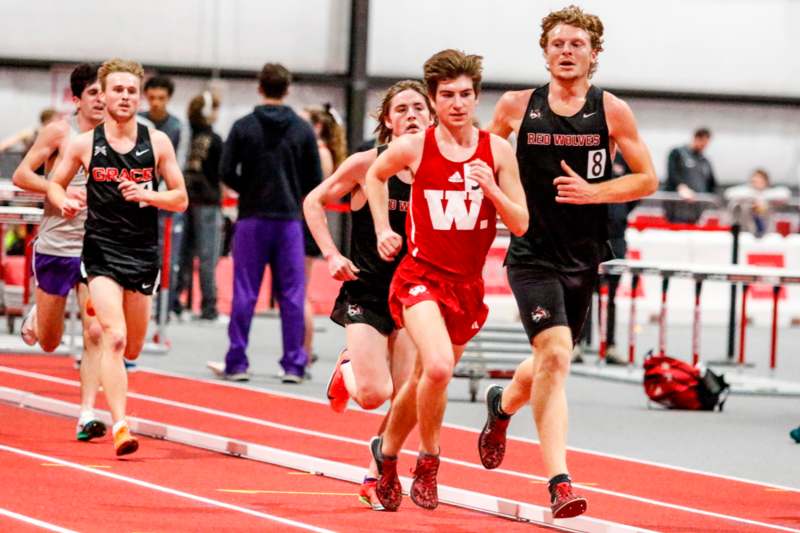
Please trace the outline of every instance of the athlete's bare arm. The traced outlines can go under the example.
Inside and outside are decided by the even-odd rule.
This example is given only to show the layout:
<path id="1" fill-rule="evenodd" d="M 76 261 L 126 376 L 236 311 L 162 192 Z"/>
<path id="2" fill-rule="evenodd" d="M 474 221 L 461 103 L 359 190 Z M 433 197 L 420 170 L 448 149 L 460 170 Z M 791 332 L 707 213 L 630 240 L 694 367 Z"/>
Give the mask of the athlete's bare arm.
<path id="1" fill-rule="evenodd" d="M 402 238 L 390 228 L 388 213 L 388 190 L 386 182 L 392 176 L 404 170 L 409 170 L 414 174 L 420 162 L 424 146 L 424 132 L 406 135 L 396 139 L 390 144 L 388 149 L 382 153 L 370 167 L 366 176 L 366 191 L 370 209 L 374 222 L 378 245 L 378 250 L 382 259 L 389 261 L 393 259 L 402 247 Z"/>
<path id="2" fill-rule="evenodd" d="M 93 141 L 93 131 L 91 130 L 75 137 L 67 143 L 60 160 L 52 173 L 47 191 L 47 196 L 52 205 L 61 211 L 62 216 L 66 218 L 72 218 L 82 209 L 86 207 L 85 202 L 67 195 L 66 189 L 78 170 L 82 167 L 88 171 Z"/>
<path id="3" fill-rule="evenodd" d="M 495 169 L 491 169 L 484 161 L 476 160 L 470 163 L 470 178 L 478 182 L 487 198 L 492 201 L 500 217 L 512 233 L 518 236 L 522 235 L 527 231 L 529 219 L 524 189 L 521 185 L 517 161 L 511 145 L 506 140 L 492 134 L 491 139 L 491 147 L 495 165 Z"/>
<path id="4" fill-rule="evenodd" d="M 36 131 L 32 128 L 27 128 L 13 134 L 6 138 L 0 140 L 0 152 L 4 152 L 18 143 L 28 144 L 36 135 Z"/>
<path id="5" fill-rule="evenodd" d="M 505 139 L 507 139 L 512 132 L 518 132 L 530 99 L 533 89 L 517 91 L 509 91 L 503 94 L 496 105 L 494 114 L 491 121 L 486 129 L 491 132 Z"/>
<path id="6" fill-rule="evenodd" d="M 160 209 L 179 212 L 185 211 L 188 206 L 188 198 L 182 173 L 177 163 L 174 149 L 170 140 L 164 133 L 150 128 L 150 136 L 156 160 L 156 171 L 164 179 L 168 190 L 164 191 L 157 191 L 145 189 L 143 185 L 130 180 L 120 181 L 119 188 L 125 200 L 135 202 L 142 202 Z"/>
<path id="7" fill-rule="evenodd" d="M 303 206 L 305 221 L 323 256 L 326 260 L 330 274 L 334 279 L 342 281 L 354 280 L 359 269 L 348 259 L 341 254 L 334 242 L 329 229 L 325 212 L 325 205 L 336 202 L 349 193 L 356 191 L 354 195 L 359 194 L 357 189 L 365 187 L 365 176 L 369 167 L 375 160 L 377 156 L 377 148 L 367 151 L 354 154 L 347 158 L 331 176 L 324 180 L 306 196 Z"/>
<path id="8" fill-rule="evenodd" d="M 62 150 L 68 140 L 70 127 L 66 120 L 57 120 L 42 128 L 37 136 L 33 145 L 22 160 L 12 176 L 13 184 L 25 190 L 46 194 L 48 189 L 48 179 L 35 173 L 35 169 L 50 162 L 51 158 Z"/>
<path id="9" fill-rule="evenodd" d="M 627 103 L 608 92 L 604 92 L 604 107 L 611 140 L 622 152 L 632 172 L 619 178 L 596 184 L 590 184 L 562 161 L 562 167 L 566 175 L 557 178 L 554 182 L 558 192 L 556 199 L 558 203 L 579 204 L 608 203 L 618 203 L 632 201 L 649 195 L 657 190 L 658 182 L 648 148 L 640 137 L 633 113 Z"/>

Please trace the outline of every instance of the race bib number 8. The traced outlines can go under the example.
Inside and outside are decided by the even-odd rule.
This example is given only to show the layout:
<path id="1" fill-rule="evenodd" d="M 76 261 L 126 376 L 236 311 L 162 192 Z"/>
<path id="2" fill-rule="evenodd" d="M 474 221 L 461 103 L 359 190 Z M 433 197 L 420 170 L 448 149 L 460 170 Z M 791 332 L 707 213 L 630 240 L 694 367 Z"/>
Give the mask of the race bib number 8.
<path id="1" fill-rule="evenodd" d="M 588 165 L 586 175 L 587 180 L 597 179 L 604 176 L 605 172 L 607 157 L 606 149 L 601 149 L 599 150 L 592 150 L 588 152 Z"/>

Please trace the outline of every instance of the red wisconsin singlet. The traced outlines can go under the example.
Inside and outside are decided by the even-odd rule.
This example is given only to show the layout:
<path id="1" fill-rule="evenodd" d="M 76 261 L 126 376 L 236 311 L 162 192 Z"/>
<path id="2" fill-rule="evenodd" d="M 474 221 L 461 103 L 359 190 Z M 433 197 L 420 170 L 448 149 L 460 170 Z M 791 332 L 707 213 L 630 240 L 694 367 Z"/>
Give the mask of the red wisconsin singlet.
<path id="1" fill-rule="evenodd" d="M 485 198 L 482 190 L 476 181 L 469 179 L 466 163 L 480 158 L 493 170 L 494 166 L 489 132 L 480 130 L 477 147 L 472 156 L 461 162 L 451 161 L 443 156 L 439 149 L 435 136 L 435 126 L 426 131 L 422 158 L 411 187 L 411 199 L 407 221 L 408 250 L 411 256 L 453 274 L 468 277 L 480 276 L 489 250 L 496 234 L 496 210 L 493 203 Z"/>

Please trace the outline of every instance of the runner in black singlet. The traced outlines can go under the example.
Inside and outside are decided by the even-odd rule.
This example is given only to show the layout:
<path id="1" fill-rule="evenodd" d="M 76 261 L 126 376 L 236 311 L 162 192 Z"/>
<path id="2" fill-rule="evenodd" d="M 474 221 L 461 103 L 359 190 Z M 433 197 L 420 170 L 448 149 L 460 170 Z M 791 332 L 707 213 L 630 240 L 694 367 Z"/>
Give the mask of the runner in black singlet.
<path id="1" fill-rule="evenodd" d="M 115 453 L 119 456 L 134 453 L 138 448 L 138 441 L 131 436 L 125 417 L 127 380 L 122 358 L 135 359 L 142 349 L 150 315 L 152 293 L 157 283 L 159 264 L 157 210 L 184 211 L 188 203 L 183 178 L 170 140 L 165 134 L 138 124 L 136 118 L 143 75 L 141 64 L 113 58 L 101 65 L 98 75 L 106 104 L 106 121 L 93 130 L 77 136 L 68 144 L 63 158 L 54 171 L 47 198 L 65 218 L 72 218 L 84 207 L 79 201 L 66 196 L 65 189 L 81 167 L 87 171 L 87 202 L 88 210 L 82 260 L 88 279 L 92 304 L 87 304 L 96 314 L 102 330 L 101 381 L 112 416 Z M 168 191 L 157 191 L 157 175 L 164 178 Z"/>
<path id="2" fill-rule="evenodd" d="M 542 88 L 504 93 L 497 105 L 490 130 L 504 137 L 517 133 L 517 155 L 531 219 L 529 230 L 523 237 L 512 239 L 506 261 L 509 279 L 534 355 L 518 367 L 511 383 L 504 389 L 495 385 L 487 391 L 488 420 L 479 438 L 479 453 L 485 468 L 499 467 L 505 452 L 506 430 L 510 416 L 530 401 L 541 445 L 543 462 L 548 476 L 551 508 L 554 518 L 566 518 L 586 512 L 587 500 L 573 493 L 566 462 L 567 405 L 565 387 L 573 344 L 584 324 L 599 263 L 610 257 L 607 241 L 605 204 L 630 201 L 650 194 L 659 186 L 647 147 L 639 136 L 633 114 L 625 102 L 589 83 L 602 48 L 603 25 L 599 18 L 573 6 L 549 13 L 542 21 L 541 43 L 551 80 Z M 611 167 L 616 148 L 621 149 L 633 173 L 611 180 Z"/>
<path id="3" fill-rule="evenodd" d="M 412 373 L 415 357 L 414 345 L 404 330 L 397 330 L 388 308 L 388 293 L 393 274 L 405 249 L 389 263 L 379 256 L 373 219 L 366 201 L 364 178 L 369 167 L 387 145 L 352 155 L 327 179 L 307 196 L 304 205 L 306 221 L 326 260 L 332 277 L 344 281 L 330 318 L 345 328 L 348 346 L 342 352 L 329 382 L 327 393 L 331 406 L 337 412 L 343 411 L 351 397 L 363 408 L 372 409 L 380 406 L 396 392 Z M 388 90 L 376 115 L 378 142 L 389 142 L 392 137 L 423 131 L 432 121 L 432 111 L 423 85 L 417 81 L 406 80 L 397 83 Z M 335 246 L 325 218 L 324 205 L 338 201 L 349 193 L 352 223 L 350 239 L 350 259 L 343 256 Z M 395 232 L 405 235 L 411 176 L 405 173 L 390 178 L 387 183 L 390 224 Z M 359 493 L 361 501 L 378 510 L 383 509 L 375 494 L 375 482 L 378 472 L 373 461 Z M 383 432 L 384 420 L 377 434 Z"/>
<path id="4" fill-rule="evenodd" d="M 125 200 L 118 184 L 127 180 L 132 181 L 147 191 L 158 191 L 158 178 L 155 169 L 155 157 L 148 127 L 137 123 L 135 146 L 128 152 L 123 154 L 117 153 L 107 140 L 103 123 L 95 128 L 87 189 L 88 215 L 84 240 L 83 259 L 84 267 L 88 276 L 107 276 L 126 289 L 148 295 L 153 294 L 160 268 L 160 256 L 158 246 L 158 209 L 154 206 Z"/>

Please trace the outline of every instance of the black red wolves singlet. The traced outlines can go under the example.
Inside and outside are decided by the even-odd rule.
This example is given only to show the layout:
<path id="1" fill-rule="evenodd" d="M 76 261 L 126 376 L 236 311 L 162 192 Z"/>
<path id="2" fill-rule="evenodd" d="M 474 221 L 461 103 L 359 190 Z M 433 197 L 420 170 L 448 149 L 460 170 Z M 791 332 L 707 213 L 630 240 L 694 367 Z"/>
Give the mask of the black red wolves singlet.
<path id="1" fill-rule="evenodd" d="M 575 115 L 568 117 L 557 115 L 550 108 L 548 101 L 549 84 L 533 91 L 519 130 L 516 152 L 523 186 L 525 190 L 530 219 L 528 231 L 521 237 L 512 236 L 506 259 L 507 264 L 536 264 L 562 271 L 578 271 L 595 268 L 601 262 L 610 258 L 610 249 L 607 243 L 607 205 L 574 205 L 557 203 L 553 179 L 566 174 L 559 163 L 563 160 L 576 172 L 591 183 L 606 181 L 612 178 L 612 159 L 610 153 L 609 134 L 603 106 L 603 91 L 595 86 L 590 87 L 583 107 Z"/>

